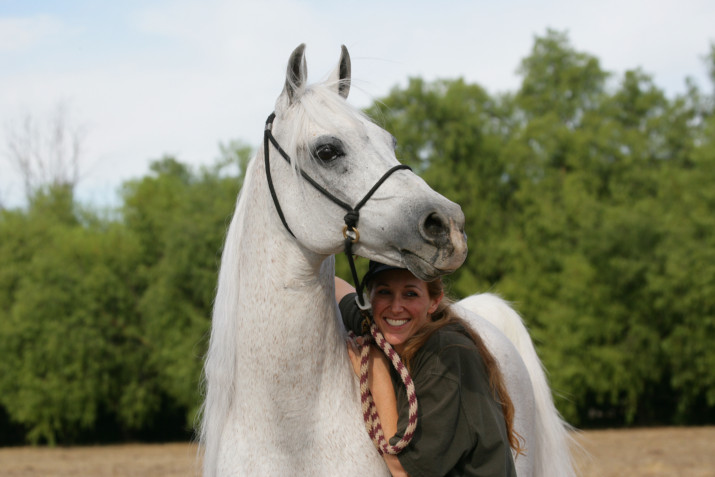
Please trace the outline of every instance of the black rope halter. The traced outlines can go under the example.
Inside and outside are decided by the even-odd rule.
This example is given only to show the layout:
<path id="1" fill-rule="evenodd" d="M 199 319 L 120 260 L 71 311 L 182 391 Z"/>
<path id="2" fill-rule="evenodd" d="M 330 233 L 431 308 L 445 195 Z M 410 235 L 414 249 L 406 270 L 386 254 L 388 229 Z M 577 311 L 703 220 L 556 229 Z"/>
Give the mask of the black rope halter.
<path id="1" fill-rule="evenodd" d="M 386 171 L 383 175 L 359 202 L 353 207 L 336 197 L 310 177 L 305 171 L 300 170 L 301 176 L 316 189 L 337 205 L 347 211 L 344 217 L 345 224 L 343 228 L 344 244 L 344 252 L 347 257 L 350 267 L 352 276 L 356 287 L 358 304 L 363 311 L 367 307 L 363 299 L 363 290 L 364 284 L 359 281 L 353 258 L 352 246 L 359 241 L 360 235 L 357 227 L 359 219 L 359 211 L 390 175 L 398 170 L 411 169 L 408 165 L 399 164 Z M 266 174 L 271 196 L 281 221 L 288 232 L 295 238 L 295 234 L 291 230 L 284 215 L 277 197 L 271 176 L 269 154 L 270 148 L 268 144 L 272 144 L 284 159 L 291 165 L 291 158 L 279 144 L 272 134 L 272 126 L 275 115 L 275 111 L 267 119 L 264 132 L 264 155 Z"/>

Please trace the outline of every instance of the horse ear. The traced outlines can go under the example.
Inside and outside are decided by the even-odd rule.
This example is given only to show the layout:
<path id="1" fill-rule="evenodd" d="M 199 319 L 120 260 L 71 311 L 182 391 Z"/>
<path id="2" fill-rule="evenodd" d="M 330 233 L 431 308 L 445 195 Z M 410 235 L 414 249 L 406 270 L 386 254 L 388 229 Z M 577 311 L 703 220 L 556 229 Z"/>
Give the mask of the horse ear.
<path id="1" fill-rule="evenodd" d="M 351 84 L 351 60 L 347 49 L 343 44 L 341 47 L 341 57 L 338 65 L 332 76 L 338 88 L 337 92 L 344 98 L 348 97 Z"/>
<path id="2" fill-rule="evenodd" d="M 292 53 L 289 59 L 287 68 L 284 92 L 286 93 L 291 104 L 300 96 L 307 80 L 307 66 L 304 53 L 306 45 L 302 43 Z"/>

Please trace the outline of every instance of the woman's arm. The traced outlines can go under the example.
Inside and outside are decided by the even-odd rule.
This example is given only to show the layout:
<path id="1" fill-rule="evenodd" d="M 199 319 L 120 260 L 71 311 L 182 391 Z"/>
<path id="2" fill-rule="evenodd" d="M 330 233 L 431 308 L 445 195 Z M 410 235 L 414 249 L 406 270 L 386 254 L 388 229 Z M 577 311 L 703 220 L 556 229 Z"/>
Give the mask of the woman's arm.
<path id="1" fill-rule="evenodd" d="M 368 379 L 368 383 L 380 420 L 384 435 L 388 441 L 396 433 L 397 429 L 398 415 L 396 397 L 390 374 L 390 368 L 392 365 L 383 352 L 374 346 L 371 346 L 371 365 Z M 383 457 L 393 477 L 403 476 L 407 477 L 408 475 L 395 455 L 383 454 Z"/>
<path id="2" fill-rule="evenodd" d="M 356 292 L 355 288 L 347 282 L 338 277 L 335 277 L 335 290 L 336 300 L 339 304 L 342 298 L 351 293 Z"/>
<path id="3" fill-rule="evenodd" d="M 383 431 L 387 440 L 396 434 L 397 429 L 398 415 L 396 398 L 390 375 L 391 364 L 383 352 L 374 346 L 371 346 L 368 368 L 368 385 L 373 398 Z M 384 459 L 393 477 L 408 475 L 395 455 L 383 454 Z M 351 341 L 348 349 L 354 371 L 359 378 L 360 372 L 360 354 Z"/>
<path id="4" fill-rule="evenodd" d="M 368 368 L 368 385 L 372 394 L 384 434 L 388 440 L 396 434 L 398 418 L 396 398 L 390 375 L 390 368 L 391 364 L 383 352 L 374 346 L 371 346 Z M 396 456 L 384 454 L 383 457 L 393 477 L 408 477 Z M 356 291 L 354 287 L 342 279 L 335 277 L 335 293 L 338 304 L 347 295 Z M 348 351 L 355 374 L 360 377 L 360 354 L 353 342 L 349 340 Z"/>

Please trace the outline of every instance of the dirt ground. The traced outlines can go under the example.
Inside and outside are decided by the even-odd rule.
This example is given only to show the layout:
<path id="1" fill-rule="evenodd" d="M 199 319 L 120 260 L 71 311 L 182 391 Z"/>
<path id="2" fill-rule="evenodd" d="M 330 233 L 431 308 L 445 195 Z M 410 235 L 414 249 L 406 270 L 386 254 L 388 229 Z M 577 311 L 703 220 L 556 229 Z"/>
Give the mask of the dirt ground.
<path id="1" fill-rule="evenodd" d="M 715 427 L 699 428 L 665 428 L 621 430 L 588 431 L 577 434 L 576 440 L 588 454 L 577 453 L 576 458 L 583 477 L 661 477 L 715 477 Z M 196 447 L 189 444 L 163 444 L 159 445 L 129 445 L 98 447 L 49 448 L 0 448 L 0 476 L 27 477 L 71 476 L 122 477 L 126 476 L 137 477 L 191 477 L 197 474 L 195 465 Z"/>

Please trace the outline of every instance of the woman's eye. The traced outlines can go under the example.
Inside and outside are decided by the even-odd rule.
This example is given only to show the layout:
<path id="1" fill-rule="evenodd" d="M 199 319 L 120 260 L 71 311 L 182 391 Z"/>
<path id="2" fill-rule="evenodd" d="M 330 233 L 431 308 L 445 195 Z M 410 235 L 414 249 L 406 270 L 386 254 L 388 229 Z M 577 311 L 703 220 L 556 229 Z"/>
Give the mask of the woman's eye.
<path id="1" fill-rule="evenodd" d="M 343 155 L 343 151 L 334 146 L 329 144 L 318 146 L 315 152 L 315 156 L 320 160 L 324 162 L 331 162 Z"/>

